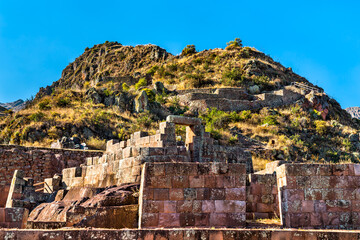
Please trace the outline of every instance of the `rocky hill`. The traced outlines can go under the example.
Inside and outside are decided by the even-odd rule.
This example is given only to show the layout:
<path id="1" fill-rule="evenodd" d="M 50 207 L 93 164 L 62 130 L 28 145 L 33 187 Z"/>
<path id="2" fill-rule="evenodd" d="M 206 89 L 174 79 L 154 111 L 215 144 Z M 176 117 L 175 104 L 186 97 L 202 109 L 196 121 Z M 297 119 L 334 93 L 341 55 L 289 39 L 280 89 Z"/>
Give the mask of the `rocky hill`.
<path id="1" fill-rule="evenodd" d="M 13 102 L 5 103 L 0 103 L 0 107 L 7 108 L 5 109 L 10 109 L 14 111 L 18 111 L 24 108 L 25 107 L 25 103 L 24 100 L 20 99 Z"/>
<path id="2" fill-rule="evenodd" d="M 84 53 L 64 69 L 60 79 L 49 86 L 40 89 L 33 101 L 28 103 L 25 109 L 0 118 L 0 143 L 50 146 L 50 143 L 63 137 L 78 137 L 91 148 L 99 149 L 104 148 L 106 139 L 125 139 L 133 132 L 144 129 L 154 134 L 158 123 L 170 114 L 202 117 L 208 132 L 221 143 L 241 144 L 245 147 L 256 146 L 264 151 L 257 152 L 259 159 L 282 159 L 304 161 L 357 161 L 360 148 L 357 137 L 359 125 L 334 99 L 330 99 L 322 89 L 275 61 L 267 55 L 253 48 L 242 46 L 238 39 L 229 43 L 225 49 L 213 49 L 197 52 L 194 45 L 187 46 L 180 55 L 176 56 L 155 45 L 124 46 L 116 42 L 108 42 L 85 49 Z M 177 132 L 179 138 L 184 135 L 184 128 L 178 127 Z"/>
<path id="3" fill-rule="evenodd" d="M 360 107 L 350 107 L 348 108 L 344 109 L 354 118 L 360 119 Z"/>

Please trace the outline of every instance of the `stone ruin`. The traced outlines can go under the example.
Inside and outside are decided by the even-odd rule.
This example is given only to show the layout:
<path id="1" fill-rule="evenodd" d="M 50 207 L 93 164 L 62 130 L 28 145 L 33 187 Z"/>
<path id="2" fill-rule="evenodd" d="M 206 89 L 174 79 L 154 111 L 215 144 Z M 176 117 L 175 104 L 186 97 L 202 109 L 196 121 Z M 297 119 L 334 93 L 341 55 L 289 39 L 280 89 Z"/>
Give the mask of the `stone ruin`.
<path id="1" fill-rule="evenodd" d="M 44 180 L 44 188 L 41 193 L 34 188 L 35 184 L 20 171 L 15 171 L 5 208 L 0 208 L 0 226 L 9 228 L 52 229 L 67 227 L 81 228 L 85 227 L 106 228 L 126 228 L 139 229 L 130 233 L 140 238 L 156 239 L 157 234 L 170 238 L 170 232 L 161 229 L 185 229 L 178 232 L 182 237 L 173 239 L 183 239 L 188 228 L 198 228 L 198 235 L 223 237 L 229 235 L 228 228 L 245 228 L 254 227 L 253 221 L 259 219 L 279 219 L 278 228 L 329 229 L 360 229 L 360 164 L 312 164 L 290 163 L 279 161 L 270 162 L 263 171 L 253 173 L 251 154 L 239 146 L 225 146 L 217 144 L 205 131 L 200 119 L 177 116 L 169 116 L 166 121 L 161 123 L 156 134 L 151 136 L 144 132 L 136 132 L 126 141 L 108 141 L 106 152 L 100 157 L 88 157 L 84 163 L 76 167 L 62 169 L 62 174 Z M 177 124 L 186 126 L 186 137 L 185 146 L 177 146 L 175 128 Z M 249 235 L 258 236 L 255 230 L 249 230 Z M 264 236 L 273 236 L 274 232 L 270 234 L 264 229 Z M 309 231 L 303 238 L 311 237 L 313 233 Z M 213 227 L 222 229 L 215 232 L 209 231 Z M 280 236 L 291 236 L 283 232 L 274 239 Z M 275 225 L 265 225 L 261 227 L 269 228 Z M 104 232 L 101 236 L 105 236 L 111 232 Z M 121 233 L 130 234 L 127 229 Z M 233 232 L 237 237 L 241 233 Z M 123 239 L 133 239 L 128 236 Z"/>
<path id="2" fill-rule="evenodd" d="M 179 103 L 185 106 L 189 106 L 190 110 L 195 111 L 206 111 L 206 109 L 216 108 L 222 111 L 236 111 L 260 109 L 266 107 L 277 107 L 291 104 L 303 98 L 303 96 L 295 86 L 287 86 L 283 89 L 277 90 L 260 94 L 251 95 L 244 88 L 220 88 L 214 89 L 210 88 L 183 90 L 178 90 L 177 98 L 179 99 Z"/>

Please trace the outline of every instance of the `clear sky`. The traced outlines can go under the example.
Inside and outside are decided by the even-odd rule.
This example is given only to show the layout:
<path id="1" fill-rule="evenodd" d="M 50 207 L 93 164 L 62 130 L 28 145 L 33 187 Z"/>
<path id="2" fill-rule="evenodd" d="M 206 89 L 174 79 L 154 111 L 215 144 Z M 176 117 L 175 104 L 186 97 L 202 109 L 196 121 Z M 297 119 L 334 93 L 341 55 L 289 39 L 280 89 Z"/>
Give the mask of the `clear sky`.
<path id="1" fill-rule="evenodd" d="M 302 76 L 325 89 L 328 94 L 338 100 L 343 107 L 360 106 L 360 32 L 359 1 L 321 1 L 271 1 L 267 0 L 249 1 L 193 1 L 119 1 L 68 0 L 48 1 L 38 0 L 32 1 L 26 0 L 12 1 L 0 0 L 0 102 L 14 101 L 20 98 L 25 99 L 36 94 L 39 88 L 50 84 L 60 78 L 62 70 L 88 47 L 107 41 L 117 41 L 125 45 L 132 45 L 152 43 L 160 46 L 176 55 L 188 44 L 195 44 L 198 50 L 225 47 L 227 42 L 237 37 L 243 40 L 244 45 L 254 47 L 264 52 Z"/>

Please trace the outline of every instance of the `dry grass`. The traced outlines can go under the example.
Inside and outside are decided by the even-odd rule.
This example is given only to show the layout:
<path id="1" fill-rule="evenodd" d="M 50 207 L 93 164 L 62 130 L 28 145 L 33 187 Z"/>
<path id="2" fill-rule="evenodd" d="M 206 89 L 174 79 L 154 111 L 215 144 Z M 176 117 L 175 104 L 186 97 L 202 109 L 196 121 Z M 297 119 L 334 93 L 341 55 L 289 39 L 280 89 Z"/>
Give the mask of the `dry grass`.
<path id="1" fill-rule="evenodd" d="M 263 170 L 266 168 L 266 164 L 271 162 L 271 160 L 265 159 L 259 157 L 253 156 L 252 159 L 254 171 L 255 172 Z"/>

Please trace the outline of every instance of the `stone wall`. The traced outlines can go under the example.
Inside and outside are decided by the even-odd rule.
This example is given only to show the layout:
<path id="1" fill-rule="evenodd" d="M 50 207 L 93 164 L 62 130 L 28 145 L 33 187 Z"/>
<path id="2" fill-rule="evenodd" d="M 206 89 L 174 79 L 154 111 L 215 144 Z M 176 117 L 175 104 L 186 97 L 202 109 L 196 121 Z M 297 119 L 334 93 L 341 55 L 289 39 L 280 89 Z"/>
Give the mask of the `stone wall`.
<path id="1" fill-rule="evenodd" d="M 223 111 L 237 111 L 257 109 L 265 107 L 276 107 L 284 105 L 289 105 L 302 98 L 303 96 L 295 91 L 292 87 L 289 86 L 284 89 L 256 95 L 253 96 L 248 94 L 241 88 L 224 88 L 197 92 L 197 90 L 180 92 L 177 97 L 182 105 L 189 106 L 191 110 L 199 110 L 204 111 L 211 108 L 216 108 Z"/>
<path id="2" fill-rule="evenodd" d="M 352 229 L 360 229 L 360 164 L 344 164 L 334 165 L 312 164 L 285 164 L 277 168 L 277 180 L 279 188 L 279 194 L 281 201 L 281 217 L 284 227 L 305 228 L 329 228 Z"/>
<path id="3" fill-rule="evenodd" d="M 0 208 L 0 228 L 25 228 L 27 219 L 28 218 L 29 210 L 25 208 Z M 0 235 L 0 239 L 4 239 L 5 238 L 1 238 L 1 233 Z"/>
<path id="4" fill-rule="evenodd" d="M 210 163 L 146 163 L 143 167 L 140 193 L 139 212 L 139 228 L 158 227 L 238 227 L 245 226 L 245 195 L 246 169 L 244 164 Z"/>
<path id="5" fill-rule="evenodd" d="M 135 132 L 128 140 L 119 142 L 115 140 L 108 141 L 106 153 L 100 157 L 88 157 L 86 163 L 78 167 L 69 168 L 63 170 L 63 180 L 64 184 L 67 189 L 74 187 L 94 187 L 98 188 L 129 183 L 140 183 L 141 165 L 147 162 L 214 162 L 237 163 L 242 163 L 246 164 L 247 172 L 253 172 L 252 165 L 251 154 L 237 146 L 223 146 L 215 143 L 209 133 L 205 132 L 204 127 L 199 119 L 176 116 L 169 116 L 166 122 L 160 123 L 159 129 L 155 135 L 150 136 L 145 132 Z M 176 140 L 175 129 L 176 124 L 186 125 L 187 133 L 186 146 L 177 146 Z"/>
<path id="6" fill-rule="evenodd" d="M 199 239 L 218 240 L 260 239 L 266 240 L 269 239 L 275 240 L 294 239 L 300 240 L 311 239 L 326 239 L 330 240 L 345 239 L 360 239 L 360 231 L 309 230 L 283 229 L 140 229 L 117 229 L 111 230 L 97 229 L 93 229 L 72 229 L 50 230 L 14 230 L 0 229 L 0 239 L 14 240 L 18 239 L 29 240 L 34 240 L 53 239 L 57 240 L 68 239 L 78 240 L 87 239 L 102 239 L 113 239 L 132 240 L 136 239 L 155 240 L 195 240 Z"/>
<path id="7" fill-rule="evenodd" d="M 56 173 L 61 173 L 62 169 L 69 167 L 79 166 L 80 164 L 84 163 L 87 157 L 100 156 L 104 153 L 101 151 L 89 151 L 77 150 L 57 149 L 45 148 L 27 147 L 12 145 L 0 145 L 0 190 L 5 194 L 1 194 L 0 199 L 0 207 L 5 205 L 8 189 L 15 170 L 19 169 L 24 171 L 25 176 L 31 178 L 36 182 L 40 182 L 47 178 L 51 177 Z M 2 196 L 6 195 L 6 197 Z"/>
<path id="8" fill-rule="evenodd" d="M 280 217 L 279 208 L 278 194 L 276 174 L 249 174 L 249 179 L 247 184 L 246 193 L 246 211 L 247 219 L 255 220 L 256 219 L 262 219 L 275 218 Z"/>

